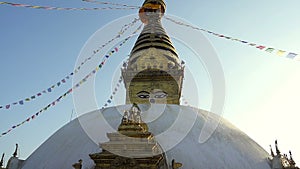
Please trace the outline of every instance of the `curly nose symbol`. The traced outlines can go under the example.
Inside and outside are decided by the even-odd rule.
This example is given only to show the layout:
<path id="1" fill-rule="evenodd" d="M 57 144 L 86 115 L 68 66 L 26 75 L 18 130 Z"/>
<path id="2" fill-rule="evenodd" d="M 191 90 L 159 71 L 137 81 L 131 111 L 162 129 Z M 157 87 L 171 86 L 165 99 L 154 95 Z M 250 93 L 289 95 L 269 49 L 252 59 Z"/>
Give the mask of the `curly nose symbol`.
<path id="1" fill-rule="evenodd" d="M 148 101 L 150 101 L 150 103 L 154 104 L 155 103 L 155 99 L 152 98 Z"/>

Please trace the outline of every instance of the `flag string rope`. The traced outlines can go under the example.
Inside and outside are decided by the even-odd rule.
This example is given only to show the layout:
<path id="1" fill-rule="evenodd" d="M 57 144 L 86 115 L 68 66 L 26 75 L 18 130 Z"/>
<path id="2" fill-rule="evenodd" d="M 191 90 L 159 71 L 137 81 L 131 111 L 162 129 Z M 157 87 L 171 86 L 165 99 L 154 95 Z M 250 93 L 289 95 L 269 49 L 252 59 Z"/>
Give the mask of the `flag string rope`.
<path id="1" fill-rule="evenodd" d="M 120 47 L 121 47 L 132 37 L 141 29 L 142 25 L 142 23 L 133 33 L 126 38 L 120 43 L 113 48 L 109 53 L 110 54 L 105 55 L 102 61 L 98 66 L 75 85 L 66 92 L 58 97 L 57 99 L 53 101 L 49 104 L 34 114 L 29 117 L 25 120 L 18 124 L 13 126 L 8 130 L 0 135 L 0 137 L 4 136 L 11 132 L 13 130 L 19 127 L 24 124 L 29 122 L 34 119 L 42 113 L 50 108 L 54 106 L 67 96 L 73 92 L 74 90 L 78 88 L 84 83 L 88 80 L 88 78 L 92 76 L 102 68 L 106 62 L 106 60 L 110 58 L 111 55 L 118 52 Z M 112 101 L 108 102 L 111 103 L 111 102 Z"/>
<path id="2" fill-rule="evenodd" d="M 96 56 L 98 52 L 100 52 L 102 48 L 103 48 L 112 42 L 121 37 L 130 27 L 134 26 L 137 21 L 140 19 L 134 18 L 135 19 L 131 22 L 122 26 L 122 27 L 116 36 L 111 39 L 101 46 L 96 50 L 94 50 L 92 55 L 80 63 L 80 65 L 64 78 L 56 83 L 52 85 L 46 89 L 36 94 L 21 100 L 12 102 L 13 103 L 2 105 L 0 105 L 0 111 L 1 109 L 6 110 L 4 109 L 9 109 L 13 106 L 19 105 L 23 105 L 27 102 L 31 102 L 29 101 L 35 100 L 45 94 L 50 93 L 56 88 L 61 86 L 66 83 L 69 79 L 79 71 L 84 64 L 90 60 L 95 56 Z"/>
<path id="3" fill-rule="evenodd" d="M 92 3 L 99 4 L 110 5 L 119 6 L 133 8 L 137 9 L 141 7 L 140 6 L 136 6 L 124 4 L 114 3 L 110 2 L 106 2 L 94 0 L 83 0 L 81 1 Z"/>
<path id="4" fill-rule="evenodd" d="M 15 7 L 21 7 L 35 9 L 53 10 L 59 10 L 72 11 L 76 11 L 80 10 L 84 11 L 101 10 L 125 10 L 138 9 L 135 7 L 104 7 L 86 8 L 82 8 L 64 7 L 60 7 L 44 6 L 32 5 L 16 3 L 1 1 L 0 0 L 0 5 L 9 5 Z"/>
<path id="5" fill-rule="evenodd" d="M 121 86 L 123 78 L 121 77 L 123 76 L 120 76 L 117 83 L 115 88 L 114 88 L 112 93 L 109 97 L 109 98 L 106 102 L 102 107 L 101 109 L 103 109 L 107 107 L 111 102 L 112 104 L 112 101 L 117 92 L 118 91 L 120 86 Z"/>
<path id="6" fill-rule="evenodd" d="M 274 54 L 275 54 L 278 56 L 282 56 L 289 59 L 293 59 L 296 60 L 297 56 L 300 56 L 299 54 L 292 52 L 287 51 L 285 50 L 277 49 L 272 47 L 268 47 L 264 45 L 262 45 L 255 43 L 250 42 L 236 38 L 213 32 L 213 31 L 208 30 L 194 26 L 181 22 L 165 16 L 166 19 L 176 24 L 183 26 L 185 26 L 192 29 L 202 31 L 220 38 L 224 38 L 225 39 L 234 41 L 239 42 L 243 44 L 246 44 L 250 46 L 254 47 L 259 50 Z M 299 60 L 298 58 L 297 60 Z"/>

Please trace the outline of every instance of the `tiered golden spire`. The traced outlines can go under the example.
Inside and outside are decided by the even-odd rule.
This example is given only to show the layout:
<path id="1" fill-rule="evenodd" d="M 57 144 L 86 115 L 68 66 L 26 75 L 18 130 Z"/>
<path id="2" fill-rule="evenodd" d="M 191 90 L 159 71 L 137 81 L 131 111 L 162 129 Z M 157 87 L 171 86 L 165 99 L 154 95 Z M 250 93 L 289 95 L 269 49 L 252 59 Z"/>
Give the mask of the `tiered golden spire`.
<path id="1" fill-rule="evenodd" d="M 177 56 L 176 50 L 173 46 L 171 41 L 161 24 L 161 17 L 164 15 L 166 6 L 163 0 L 146 0 L 143 5 L 139 11 L 139 15 L 141 20 L 145 25 L 145 26 L 142 32 L 138 38 L 132 50 L 131 54 L 133 54 L 138 51 L 152 47 L 160 49 L 168 50 Z"/>
<path id="2" fill-rule="evenodd" d="M 183 78 L 184 67 L 178 56 L 176 51 L 169 37 L 161 24 L 161 19 L 165 12 L 166 6 L 163 0 L 146 0 L 139 11 L 139 16 L 144 25 L 144 27 L 135 44 L 131 52 L 129 60 L 122 70 L 122 74 L 126 90 L 126 103 L 129 104 L 135 103 L 142 104 L 154 103 L 165 104 L 179 104 L 180 102 L 181 93 Z"/>

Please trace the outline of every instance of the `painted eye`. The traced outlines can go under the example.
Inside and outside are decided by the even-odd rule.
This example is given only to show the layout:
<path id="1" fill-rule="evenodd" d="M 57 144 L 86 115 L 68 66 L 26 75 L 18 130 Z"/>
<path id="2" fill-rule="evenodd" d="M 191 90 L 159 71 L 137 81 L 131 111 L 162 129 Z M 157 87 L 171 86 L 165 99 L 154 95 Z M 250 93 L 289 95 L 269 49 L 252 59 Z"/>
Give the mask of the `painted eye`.
<path id="1" fill-rule="evenodd" d="M 150 97 L 150 93 L 145 91 L 140 91 L 142 92 L 137 93 L 137 97 L 141 98 L 142 99 L 146 99 Z"/>
<path id="2" fill-rule="evenodd" d="M 159 91 L 154 93 L 154 98 L 166 98 L 168 94 L 162 91 Z"/>

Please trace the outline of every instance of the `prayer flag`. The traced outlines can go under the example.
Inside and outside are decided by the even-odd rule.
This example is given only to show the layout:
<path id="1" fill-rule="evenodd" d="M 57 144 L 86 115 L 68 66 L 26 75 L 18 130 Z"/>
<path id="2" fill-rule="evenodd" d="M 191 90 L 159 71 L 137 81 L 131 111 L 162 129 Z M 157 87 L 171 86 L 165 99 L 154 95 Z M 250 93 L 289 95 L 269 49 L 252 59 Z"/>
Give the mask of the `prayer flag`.
<path id="1" fill-rule="evenodd" d="M 14 6 L 18 6 L 20 4 L 16 4 L 12 3 L 10 5 Z"/>
<path id="2" fill-rule="evenodd" d="M 292 59 L 293 59 L 299 54 L 294 53 L 290 53 L 285 57 Z"/>
<path id="3" fill-rule="evenodd" d="M 267 47 L 263 46 L 260 45 L 260 46 L 255 47 L 261 50 L 262 50 Z"/>
<path id="4" fill-rule="evenodd" d="M 70 89 L 69 88 L 68 93 L 71 93 L 72 91 L 72 89 Z"/>
<path id="5" fill-rule="evenodd" d="M 23 99 L 22 101 L 21 99 L 19 102 L 20 105 L 23 105 L 24 103 Z"/>
<path id="6" fill-rule="evenodd" d="M 277 53 L 277 55 L 282 56 L 284 55 L 285 51 L 281 50 L 278 50 Z"/>
<path id="7" fill-rule="evenodd" d="M 32 8 L 36 8 L 37 9 L 42 7 L 40 6 L 31 6 Z"/>

